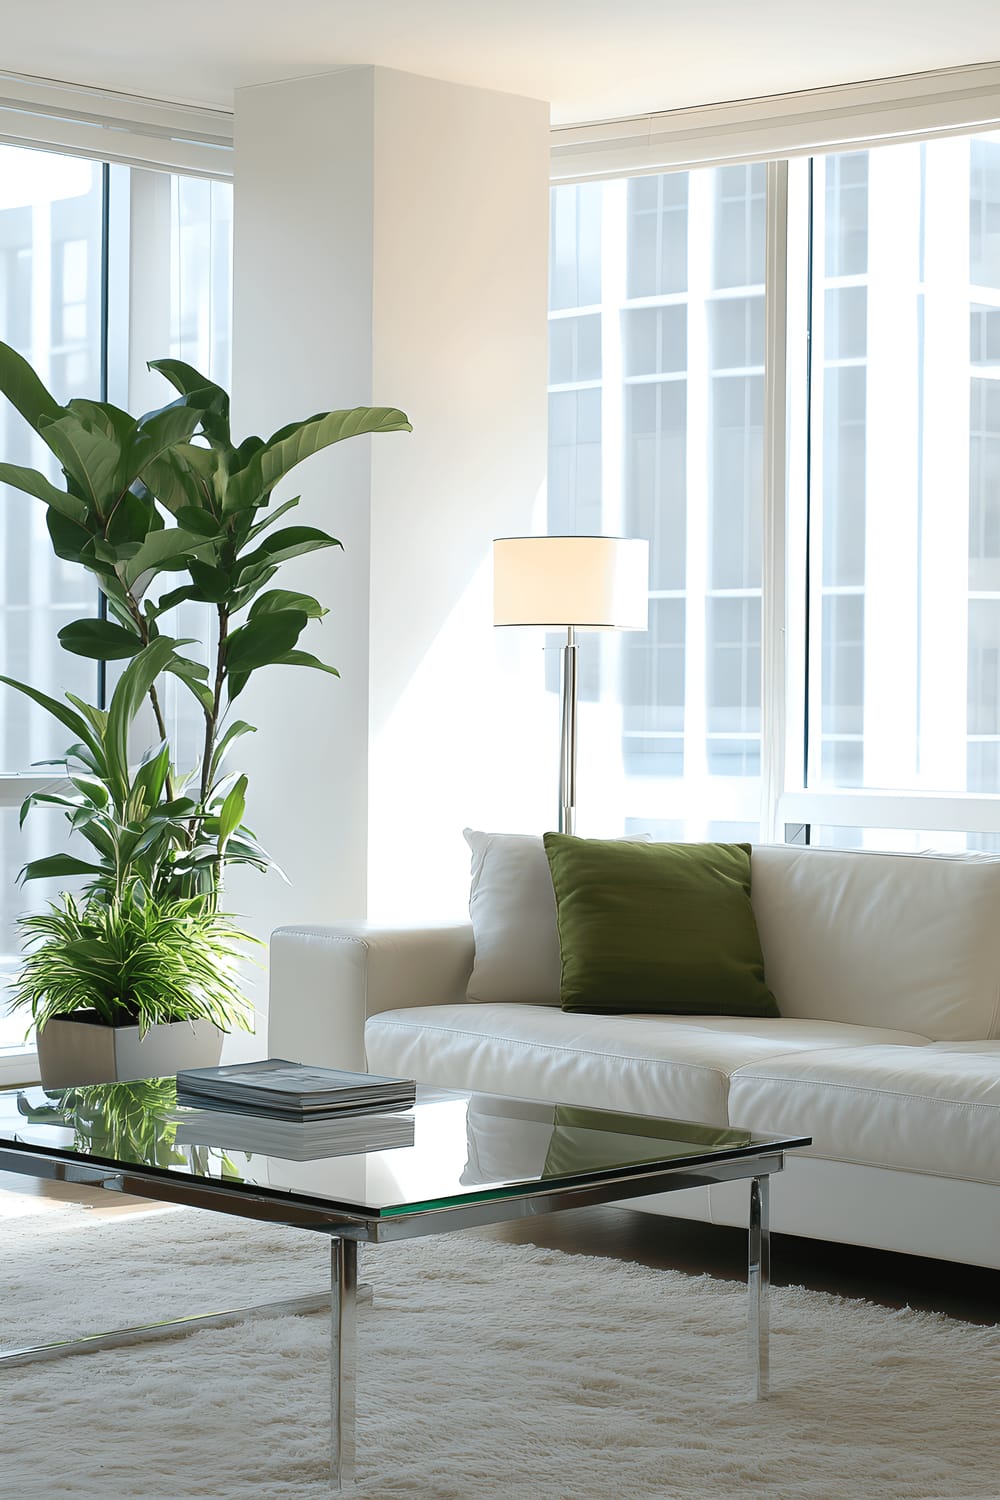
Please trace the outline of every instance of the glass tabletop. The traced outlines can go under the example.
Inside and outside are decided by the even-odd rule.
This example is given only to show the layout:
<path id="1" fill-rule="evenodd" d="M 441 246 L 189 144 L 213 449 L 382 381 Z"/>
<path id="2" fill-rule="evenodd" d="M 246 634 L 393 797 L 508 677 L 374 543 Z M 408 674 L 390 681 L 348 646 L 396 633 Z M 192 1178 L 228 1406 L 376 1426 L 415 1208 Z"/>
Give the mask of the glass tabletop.
<path id="1" fill-rule="evenodd" d="M 782 1138 L 732 1128 L 487 1095 L 420 1088 L 413 1109 L 300 1123 L 178 1104 L 174 1077 L 45 1091 L 38 1088 L 0 1091 L 0 1149 L 132 1170 L 151 1176 L 165 1175 L 236 1192 L 286 1196 L 368 1218 L 384 1218 L 631 1177 L 761 1154 L 808 1143 L 808 1137 Z"/>

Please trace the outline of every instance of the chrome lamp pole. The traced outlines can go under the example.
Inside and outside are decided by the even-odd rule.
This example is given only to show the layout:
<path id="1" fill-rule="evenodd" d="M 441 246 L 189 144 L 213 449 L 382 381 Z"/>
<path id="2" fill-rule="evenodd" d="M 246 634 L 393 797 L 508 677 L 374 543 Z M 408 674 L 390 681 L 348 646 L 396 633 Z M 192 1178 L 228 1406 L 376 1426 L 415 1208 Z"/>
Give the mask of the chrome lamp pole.
<path id="1" fill-rule="evenodd" d="M 645 631 L 648 627 L 648 544 L 645 540 L 598 536 L 501 537 L 494 541 L 494 624 L 498 626 L 530 626 L 566 630 L 566 641 L 561 650 L 561 709 L 558 830 L 563 833 L 575 834 L 577 800 L 578 686 L 578 630 L 627 629 Z"/>
<path id="2" fill-rule="evenodd" d="M 578 661 L 578 649 L 575 626 L 571 625 L 567 627 L 567 639 L 561 650 L 561 722 L 560 745 L 560 798 L 558 832 L 571 835 L 575 833 L 577 745 Z"/>

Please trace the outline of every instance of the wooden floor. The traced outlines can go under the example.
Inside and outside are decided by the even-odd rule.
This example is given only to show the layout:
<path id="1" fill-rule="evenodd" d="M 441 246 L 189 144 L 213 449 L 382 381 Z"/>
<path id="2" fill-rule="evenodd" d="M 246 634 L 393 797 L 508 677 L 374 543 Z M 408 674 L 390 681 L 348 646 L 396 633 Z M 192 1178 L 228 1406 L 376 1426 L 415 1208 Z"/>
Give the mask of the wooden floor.
<path id="1" fill-rule="evenodd" d="M 845 1296 L 862 1298 L 893 1307 L 907 1306 L 944 1313 L 973 1323 L 1000 1323 L 1000 1271 L 996 1271 L 774 1234 L 772 1238 L 772 1280 L 775 1285 L 800 1285 Z M 507 1242 L 530 1243 L 571 1253 L 610 1257 L 656 1267 L 670 1267 L 691 1273 L 708 1273 L 726 1280 L 746 1279 L 746 1233 L 737 1229 L 672 1219 L 622 1208 L 601 1207 L 562 1212 L 469 1232 Z M 103 1216 L 120 1218 L 147 1206 L 145 1202 L 78 1186 L 44 1182 L 0 1172 L 0 1218 L 15 1209 L 19 1196 L 31 1193 L 37 1207 L 66 1200 L 86 1204 Z"/>

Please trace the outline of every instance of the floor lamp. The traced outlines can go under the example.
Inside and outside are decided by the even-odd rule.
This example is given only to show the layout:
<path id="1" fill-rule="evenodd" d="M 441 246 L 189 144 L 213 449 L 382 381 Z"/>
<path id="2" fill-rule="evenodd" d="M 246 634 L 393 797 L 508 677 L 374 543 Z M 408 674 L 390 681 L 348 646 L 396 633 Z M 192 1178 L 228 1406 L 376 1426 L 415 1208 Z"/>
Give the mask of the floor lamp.
<path id="1" fill-rule="evenodd" d="M 561 655 L 561 723 L 559 777 L 559 832 L 575 833 L 577 737 L 577 630 L 648 629 L 648 543 L 644 540 L 596 536 L 503 537 L 494 541 L 494 625 L 499 626 L 534 626 L 548 629 L 565 628 L 567 634 Z"/>

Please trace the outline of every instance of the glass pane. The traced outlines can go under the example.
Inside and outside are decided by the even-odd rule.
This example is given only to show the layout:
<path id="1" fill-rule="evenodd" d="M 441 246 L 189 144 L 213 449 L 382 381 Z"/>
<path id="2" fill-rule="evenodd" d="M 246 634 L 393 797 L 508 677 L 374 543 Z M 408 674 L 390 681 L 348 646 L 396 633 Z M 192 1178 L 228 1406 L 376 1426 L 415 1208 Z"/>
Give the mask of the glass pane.
<path id="1" fill-rule="evenodd" d="M 665 307 L 636 309 L 623 314 L 623 338 L 626 375 L 649 375 L 685 371 L 687 360 L 687 341 L 686 308 L 680 304 Z"/>
<path id="2" fill-rule="evenodd" d="M 31 363 L 59 401 L 100 395 L 102 212 L 102 173 L 98 163 L 0 145 L 0 335 Z M 94 663 L 65 653 L 57 642 L 57 631 L 73 620 L 96 612 L 97 590 L 81 568 L 54 558 L 45 522 L 45 509 L 38 501 L 5 486 L 0 488 L 3 595 L 0 601 L 0 660 L 3 672 L 58 697 L 68 690 L 93 701 L 98 680 Z M 33 762 L 60 754 L 68 745 L 67 731 L 6 687 L 0 691 L 0 772 L 24 771 Z M 58 463 L 12 406 L 0 403 L 0 456 L 4 461 L 39 469 L 56 483 L 62 484 Z"/>
<path id="3" fill-rule="evenodd" d="M 601 368 L 592 390 L 568 392 L 558 386 L 584 377 L 568 328 L 595 315 L 593 304 L 567 301 L 562 242 L 581 225 L 575 188 L 557 188 L 553 194 L 550 440 L 548 523 L 551 532 L 581 530 L 645 537 L 651 546 L 649 631 L 604 637 L 594 654 L 593 709 L 581 733 L 579 832 L 603 832 L 621 825 L 678 829 L 680 837 L 705 837 L 713 818 L 753 828 L 759 815 L 760 613 L 763 442 L 764 272 L 766 168 L 741 166 L 703 172 L 654 175 L 592 186 L 601 197 L 589 231 L 601 256 Z M 594 399 L 594 419 L 584 426 L 578 402 Z M 580 320 L 558 316 L 567 305 L 586 309 Z M 598 745 L 590 779 L 585 766 L 589 744 Z M 617 738 L 620 761 L 610 752 Z"/>
<path id="4" fill-rule="evenodd" d="M 746 166 L 738 165 L 718 169 L 712 172 L 715 214 L 712 239 L 713 249 L 714 285 L 719 288 L 763 284 L 764 278 L 766 215 L 766 166 L 760 163 Z"/>
<path id="5" fill-rule="evenodd" d="M 821 691 L 810 718 L 810 778 L 834 785 L 946 791 L 1000 791 L 987 774 L 986 747 L 1000 731 L 1000 307 L 1000 135 L 891 146 L 814 160 L 812 438 L 811 674 Z"/>
<path id="6" fill-rule="evenodd" d="M 761 692 L 760 665 L 760 596 L 750 596 L 745 598 L 717 597 L 708 599 L 707 725 L 711 735 L 727 732 L 743 735 L 759 733 Z M 712 753 L 724 760 L 726 755 L 722 742 L 717 739 L 712 742 Z M 733 755 L 742 765 L 745 749 L 734 749 Z M 726 774 L 758 774 L 755 772 L 730 771 Z"/>
<path id="7" fill-rule="evenodd" d="M 687 283 L 687 225 L 689 178 L 687 172 L 633 178 L 628 181 L 628 276 L 627 293 L 629 297 L 649 297 L 684 291 Z"/>
<path id="8" fill-rule="evenodd" d="M 971 143 L 969 212 L 970 226 L 970 280 L 975 285 L 1000 289 L 1000 137 L 974 137 Z"/>
<path id="9" fill-rule="evenodd" d="M 225 1177 L 230 1190 L 256 1186 L 302 1200 L 350 1207 L 363 1217 L 400 1216 L 450 1205 L 474 1205 L 517 1192 L 526 1195 L 593 1177 L 605 1181 L 641 1167 L 747 1156 L 780 1139 L 733 1128 L 440 1090 L 420 1090 L 414 1108 L 394 1116 L 373 1117 L 366 1123 L 380 1142 L 363 1151 L 309 1150 L 309 1130 L 331 1131 L 330 1122 L 313 1122 L 294 1146 L 262 1151 L 256 1142 L 267 1144 L 266 1121 L 178 1105 L 174 1078 L 66 1089 L 53 1098 L 38 1089 L 0 1093 L 0 1140 L 41 1147 L 65 1160 L 87 1159 L 97 1155 L 130 1165 L 168 1171 L 198 1183 Z"/>
<path id="10" fill-rule="evenodd" d="M 553 319 L 550 328 L 549 351 L 549 381 L 552 385 L 601 379 L 601 320 L 599 314 L 580 317 Z"/>
<path id="11" fill-rule="evenodd" d="M 549 304 L 553 310 L 598 304 L 601 299 L 601 188 L 599 184 L 581 184 L 552 189 L 551 194 L 550 290 Z"/>

